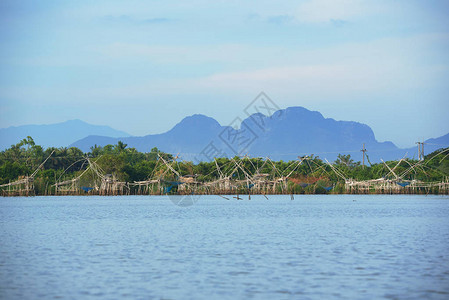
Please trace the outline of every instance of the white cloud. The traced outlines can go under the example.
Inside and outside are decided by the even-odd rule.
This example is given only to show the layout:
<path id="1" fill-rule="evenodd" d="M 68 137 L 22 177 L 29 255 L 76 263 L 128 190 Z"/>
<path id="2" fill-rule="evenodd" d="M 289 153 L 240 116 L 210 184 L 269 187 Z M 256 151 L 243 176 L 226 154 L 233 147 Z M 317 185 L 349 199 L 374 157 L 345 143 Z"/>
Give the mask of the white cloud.
<path id="1" fill-rule="evenodd" d="M 295 95 L 304 99 L 328 99 L 387 93 L 394 91 L 441 86 L 443 79 L 448 73 L 448 66 L 442 63 L 428 64 L 428 54 L 433 49 L 441 49 L 441 43 L 447 43 L 448 36 L 427 35 L 410 38 L 385 39 L 364 43 L 353 43 L 331 47 L 326 49 L 301 51 L 297 49 L 277 46 L 259 48 L 255 46 L 243 45 L 183 46 L 152 46 L 137 44 L 114 44 L 101 49 L 101 53 L 114 63 L 115 59 L 134 59 L 139 62 L 152 61 L 162 65 L 171 64 L 178 66 L 183 64 L 206 65 L 212 61 L 227 66 L 223 69 L 213 68 L 214 72 L 205 72 L 195 74 L 187 73 L 176 75 L 164 76 L 142 73 L 138 82 L 118 82 L 113 86 L 86 83 L 74 89 L 76 93 L 70 91 L 69 87 L 59 86 L 32 88 L 25 89 L 10 87 L 4 87 L 0 94 L 31 99 L 50 99 L 45 101 L 61 101 L 68 94 L 80 101 L 92 99 L 123 99 L 128 97 L 145 99 L 166 94 L 176 95 L 189 94 L 254 94 L 263 90 L 291 97 Z"/>
<path id="2" fill-rule="evenodd" d="M 278 49 L 278 53 L 283 53 L 282 58 L 277 57 L 271 66 L 244 71 L 222 72 L 197 79 L 191 79 L 187 85 L 188 89 L 230 91 L 228 90 L 252 91 L 269 90 L 284 94 L 297 95 L 325 99 L 374 93 L 379 94 L 394 91 L 422 88 L 432 88 L 443 84 L 442 80 L 448 73 L 449 67 L 443 63 L 439 64 L 430 64 L 425 62 L 433 43 L 437 45 L 448 40 L 446 36 L 425 35 L 411 38 L 393 39 L 386 39 L 365 43 L 356 43 L 343 45 L 317 51 L 285 51 Z M 266 53 L 261 55 L 267 57 Z"/>
<path id="3" fill-rule="evenodd" d="M 296 11 L 296 16 L 299 22 L 314 23 L 329 22 L 333 20 L 347 20 L 364 14 L 368 12 L 368 5 L 367 1 L 353 0 L 311 0 L 301 4 Z"/>

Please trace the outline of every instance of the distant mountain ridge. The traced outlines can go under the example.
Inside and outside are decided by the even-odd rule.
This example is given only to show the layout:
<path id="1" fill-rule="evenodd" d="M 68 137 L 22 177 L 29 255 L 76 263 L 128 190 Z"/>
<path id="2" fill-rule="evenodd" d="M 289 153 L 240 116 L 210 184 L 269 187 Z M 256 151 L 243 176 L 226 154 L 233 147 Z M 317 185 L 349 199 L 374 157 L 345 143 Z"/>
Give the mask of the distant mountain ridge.
<path id="1" fill-rule="evenodd" d="M 163 151 L 174 154 L 179 154 L 182 159 L 196 161 L 204 161 L 211 160 L 215 156 L 225 156 L 229 157 L 247 154 L 251 156 L 268 157 L 278 160 L 291 160 L 303 155 L 314 155 L 330 161 L 335 160 L 338 154 L 350 154 L 357 162 L 362 159 L 361 148 L 364 143 L 371 162 L 379 162 L 381 158 L 385 160 L 400 159 L 408 152 L 408 157 L 417 157 L 415 148 L 400 149 L 391 142 L 378 142 L 371 128 L 365 124 L 349 121 L 337 121 L 331 118 L 325 118 L 318 112 L 308 110 L 302 107 L 290 107 L 276 112 L 271 117 L 260 114 L 254 114 L 243 120 L 239 128 L 220 125 L 215 119 L 202 115 L 194 115 L 185 118 L 170 130 L 164 133 L 137 137 L 122 137 L 118 138 L 101 136 L 88 136 L 70 145 L 77 147 L 86 152 L 94 145 L 103 146 L 109 144 L 115 144 L 120 140 L 140 151 L 148 152 L 152 147 L 157 147 Z M 446 137 L 437 138 L 439 144 L 449 144 Z M 428 153 L 439 148 L 431 145 L 426 148 Z"/>
<path id="2" fill-rule="evenodd" d="M 77 147 L 85 152 L 90 151 L 90 148 L 95 145 L 100 146 L 104 146 L 108 144 L 116 144 L 119 140 L 140 151 L 145 152 L 149 152 L 151 148 L 156 147 L 168 153 L 186 153 L 190 154 L 200 152 L 203 144 L 218 136 L 223 128 L 215 119 L 203 115 L 197 114 L 185 118 L 170 130 L 164 133 L 148 135 L 140 137 L 122 137 L 118 138 L 94 135 L 88 136 L 70 145 L 70 147 Z"/>
<path id="3" fill-rule="evenodd" d="M 22 139 L 30 136 L 34 139 L 35 143 L 43 146 L 44 147 L 56 147 L 67 146 L 89 135 L 98 135 L 116 137 L 126 137 L 131 136 L 125 132 L 114 129 L 108 126 L 93 125 L 80 120 L 75 119 L 60 123 L 44 125 L 33 125 L 13 126 L 0 129 L 0 150 L 4 150 L 12 145 L 17 143 Z"/>
<path id="4" fill-rule="evenodd" d="M 125 132 L 116 130 L 107 126 L 92 125 L 80 120 L 73 120 L 61 123 L 46 125 L 29 125 L 0 129 L 0 148 L 4 150 L 27 136 L 32 136 L 36 143 L 45 147 L 77 147 L 87 153 L 93 145 L 103 146 L 121 141 L 143 152 L 147 152 L 155 146 L 167 153 L 178 154 L 183 159 L 196 162 L 209 160 L 221 156 L 249 155 L 253 157 L 268 157 L 278 160 L 291 160 L 304 155 L 314 155 L 330 161 L 335 160 L 338 154 L 350 154 L 355 161 L 362 160 L 361 148 L 364 143 L 370 162 L 378 162 L 382 159 L 387 160 L 400 159 L 406 155 L 410 158 L 418 158 L 417 147 L 400 149 L 391 142 L 378 142 L 371 128 L 365 124 L 349 121 L 337 121 L 331 118 L 324 118 L 321 113 L 300 107 L 290 107 L 275 112 L 271 117 L 259 113 L 251 115 L 238 124 L 230 124 L 233 126 L 222 126 L 213 118 L 198 114 L 186 117 L 165 133 L 142 136 L 131 136 Z M 449 134 L 436 138 L 425 140 L 425 154 L 449 145 Z"/>

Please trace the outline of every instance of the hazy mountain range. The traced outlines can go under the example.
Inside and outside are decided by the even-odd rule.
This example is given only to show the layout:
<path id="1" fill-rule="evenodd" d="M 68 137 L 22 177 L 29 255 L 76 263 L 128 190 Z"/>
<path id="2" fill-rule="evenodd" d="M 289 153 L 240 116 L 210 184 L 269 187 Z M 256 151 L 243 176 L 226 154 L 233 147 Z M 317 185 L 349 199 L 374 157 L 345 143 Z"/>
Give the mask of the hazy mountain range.
<path id="1" fill-rule="evenodd" d="M 266 156 L 278 160 L 288 160 L 295 159 L 299 156 L 313 154 L 329 161 L 335 160 L 338 154 L 350 154 L 356 160 L 361 160 L 362 156 L 361 150 L 364 143 L 371 162 L 377 162 L 381 159 L 388 160 L 401 158 L 405 155 L 412 158 L 417 158 L 417 147 L 406 149 L 400 149 L 391 142 L 378 142 L 370 127 L 364 124 L 348 121 L 339 121 L 329 118 L 325 118 L 318 112 L 310 111 L 302 107 L 292 107 L 275 112 L 271 117 L 256 113 L 240 122 L 235 122 L 240 126 L 222 126 L 215 119 L 202 115 L 194 115 L 185 118 L 170 130 L 164 133 L 135 137 L 106 126 L 95 126 L 76 120 L 58 124 L 48 125 L 32 125 L 0 129 L 1 145 L 3 150 L 27 135 L 31 135 L 37 143 L 46 146 L 75 146 L 88 153 L 93 145 L 102 146 L 109 144 L 116 144 L 119 140 L 140 151 L 147 152 L 153 147 L 157 147 L 166 153 L 178 154 L 183 159 L 197 161 L 209 160 L 216 156 L 226 156 L 230 157 L 235 155 Z M 449 134 L 438 138 L 426 140 L 425 154 L 449 144 Z M 8 137 L 8 143 L 4 141 L 3 136 Z"/>
<path id="2" fill-rule="evenodd" d="M 131 136 L 125 132 L 113 129 L 108 126 L 101 126 L 89 124 L 80 120 L 70 120 L 65 122 L 45 125 L 32 125 L 14 126 L 0 129 L 0 150 L 4 150 L 12 145 L 17 143 L 25 137 L 30 136 L 34 139 L 35 143 L 44 147 L 65 147 L 78 140 L 90 135 L 98 135 L 114 137 L 126 137 Z"/>

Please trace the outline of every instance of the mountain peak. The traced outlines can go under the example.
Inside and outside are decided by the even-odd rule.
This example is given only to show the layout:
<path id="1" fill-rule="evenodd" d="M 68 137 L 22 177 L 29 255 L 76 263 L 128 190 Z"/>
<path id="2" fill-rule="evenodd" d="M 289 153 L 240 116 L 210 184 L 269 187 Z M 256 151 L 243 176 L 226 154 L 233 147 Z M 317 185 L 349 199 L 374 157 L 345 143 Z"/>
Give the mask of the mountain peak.
<path id="1" fill-rule="evenodd" d="M 285 112 L 286 115 L 294 116 L 295 117 L 299 117 L 304 118 L 302 117 L 307 117 L 307 119 L 324 119 L 323 115 L 320 112 L 316 111 L 312 111 L 305 108 L 301 106 L 295 106 L 293 107 L 289 107 L 283 110 L 281 110 L 281 112 Z"/>
<path id="2" fill-rule="evenodd" d="M 194 114 L 183 119 L 170 130 L 171 131 L 176 131 L 182 128 L 183 130 L 187 129 L 192 130 L 200 130 L 205 127 L 213 128 L 220 127 L 220 124 L 214 119 L 210 117 L 200 114 Z"/>

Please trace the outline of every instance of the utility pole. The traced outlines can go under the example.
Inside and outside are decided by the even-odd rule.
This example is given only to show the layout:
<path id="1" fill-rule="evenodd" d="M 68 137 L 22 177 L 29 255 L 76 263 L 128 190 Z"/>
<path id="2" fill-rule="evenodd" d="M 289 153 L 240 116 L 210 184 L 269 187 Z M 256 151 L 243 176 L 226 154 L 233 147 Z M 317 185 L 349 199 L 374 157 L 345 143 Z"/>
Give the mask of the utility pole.
<path id="1" fill-rule="evenodd" d="M 421 143 L 421 148 L 422 160 L 424 160 L 424 142 Z"/>
<path id="2" fill-rule="evenodd" d="M 416 142 L 416 143 L 418 146 L 418 154 L 419 160 L 424 160 L 424 142 Z"/>
<path id="3" fill-rule="evenodd" d="M 419 145 L 418 146 L 418 160 L 421 160 L 421 142 L 416 142 L 415 144 Z"/>
<path id="4" fill-rule="evenodd" d="M 365 166 L 365 153 L 367 150 L 365 148 L 365 143 L 363 143 L 363 149 L 359 151 L 363 152 L 363 159 L 362 157 L 363 165 L 363 169 Z"/>

